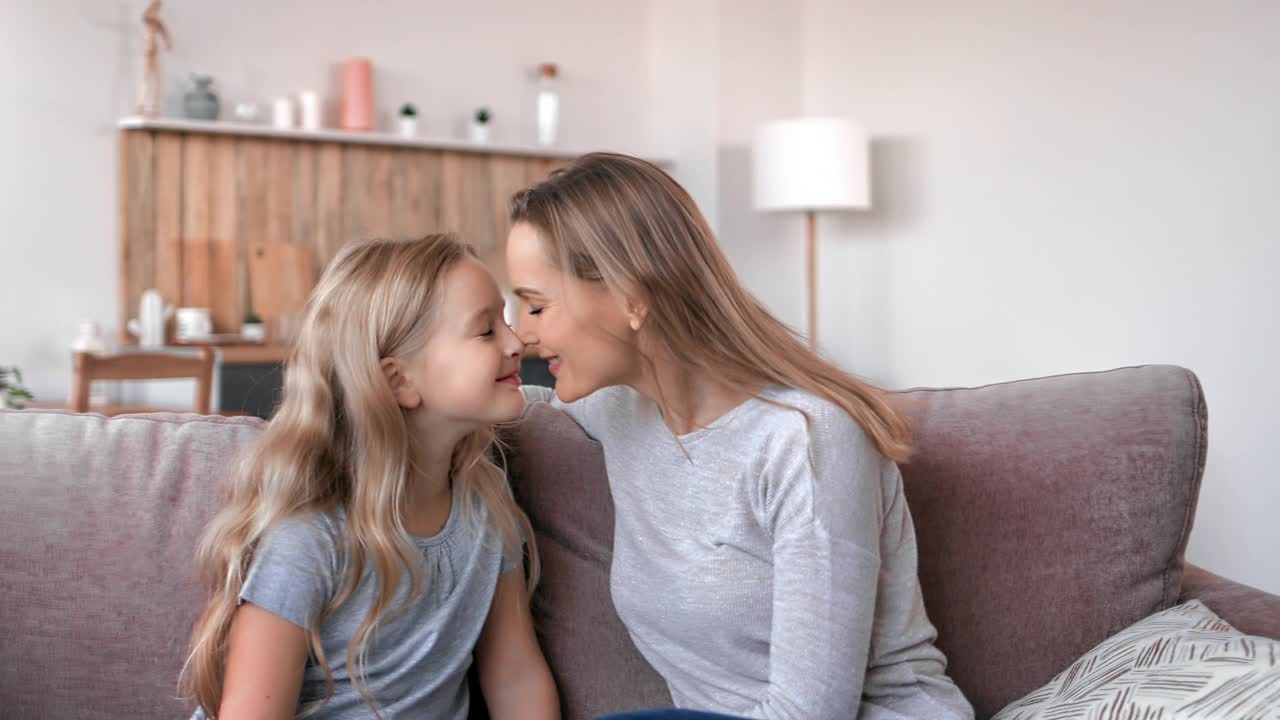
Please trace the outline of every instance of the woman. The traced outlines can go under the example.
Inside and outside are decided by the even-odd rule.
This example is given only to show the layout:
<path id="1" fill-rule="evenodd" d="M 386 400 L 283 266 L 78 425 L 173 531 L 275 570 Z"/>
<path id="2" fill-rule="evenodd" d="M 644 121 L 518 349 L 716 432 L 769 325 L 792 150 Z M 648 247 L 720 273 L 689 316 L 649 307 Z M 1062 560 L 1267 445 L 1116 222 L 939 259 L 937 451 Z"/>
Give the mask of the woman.
<path id="1" fill-rule="evenodd" d="M 522 300 L 519 334 L 545 357 L 557 378 L 556 399 L 545 388 L 527 388 L 528 399 L 553 400 L 603 445 L 616 517 L 611 589 L 615 607 L 641 653 L 667 682 L 676 707 L 753 718 L 972 718 L 971 707 L 948 677 L 918 586 L 914 533 L 897 465 L 909 456 L 909 425 L 877 390 L 822 360 L 744 290 L 689 194 L 658 167 L 625 155 L 591 154 L 513 198 L 507 261 L 515 294 Z"/>

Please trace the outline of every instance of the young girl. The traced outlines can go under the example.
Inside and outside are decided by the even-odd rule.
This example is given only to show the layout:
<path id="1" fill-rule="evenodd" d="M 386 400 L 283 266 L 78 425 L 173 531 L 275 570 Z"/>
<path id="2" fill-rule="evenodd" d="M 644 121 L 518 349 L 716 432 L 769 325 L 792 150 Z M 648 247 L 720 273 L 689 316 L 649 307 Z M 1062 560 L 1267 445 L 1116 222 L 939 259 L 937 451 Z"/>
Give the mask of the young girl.
<path id="1" fill-rule="evenodd" d="M 315 290 L 287 369 L 284 400 L 264 434 L 231 475 L 231 501 L 207 529 L 198 551 L 198 565 L 212 597 L 195 626 L 187 680 L 199 704 L 196 718 L 422 718 L 464 720 L 469 712 L 468 672 L 474 654 L 483 695 L 492 718 L 557 718 L 555 687 L 532 628 L 522 557 L 522 538 L 529 541 L 531 588 L 539 570 L 529 522 L 513 501 L 504 473 L 487 455 L 494 442 L 493 424 L 515 419 L 524 407 L 517 374 L 523 346 L 503 320 L 503 300 L 491 275 L 466 246 L 450 236 L 438 235 L 411 242 L 374 241 L 347 247 L 333 260 Z"/>
<path id="2" fill-rule="evenodd" d="M 897 466 L 910 452 L 908 424 L 879 391 L 821 359 L 742 288 L 692 197 L 663 171 L 639 158 L 592 153 L 514 198 L 507 257 L 515 294 L 525 302 L 520 337 L 549 360 L 559 405 L 602 445 L 616 514 L 611 575 L 612 599 L 637 648 L 667 682 L 676 707 L 766 720 L 909 719 L 971 720 L 974 711 L 950 679 L 924 606 L 917 574 L 915 538 Z M 530 399 L 553 400 L 546 388 L 526 388 Z"/>

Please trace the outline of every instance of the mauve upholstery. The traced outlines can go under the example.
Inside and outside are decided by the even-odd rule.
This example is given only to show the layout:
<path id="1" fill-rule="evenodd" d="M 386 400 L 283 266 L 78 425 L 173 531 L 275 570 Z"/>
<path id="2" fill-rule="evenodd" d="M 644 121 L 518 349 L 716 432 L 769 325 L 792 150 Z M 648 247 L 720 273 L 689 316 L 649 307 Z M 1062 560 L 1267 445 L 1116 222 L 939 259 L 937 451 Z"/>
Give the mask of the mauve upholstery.
<path id="1" fill-rule="evenodd" d="M 671 698 L 664 681 L 638 652 L 613 607 L 609 582 L 614 526 L 614 510 L 608 488 L 601 445 L 587 437 L 569 416 L 544 403 L 532 404 L 513 438 L 507 440 L 514 450 L 509 466 L 514 494 L 534 525 L 543 578 L 534 597 L 535 623 L 543 650 L 557 682 L 563 718 L 588 720 L 607 713 L 671 706 Z"/>
<path id="2" fill-rule="evenodd" d="M 224 473 L 235 451 L 254 437 L 262 421 L 187 415 L 153 415 L 115 418 L 44 411 L 0 411 L 0 490 L 6 498 L 0 509 L 0 715 L 6 718 L 178 718 L 190 712 L 190 704 L 178 700 L 178 673 L 185 659 L 192 623 L 204 599 L 195 582 L 192 548 L 219 504 Z"/>
<path id="3" fill-rule="evenodd" d="M 917 532 L 921 580 L 930 617 L 939 629 L 939 644 L 949 658 L 949 673 L 984 717 L 1043 684 L 1105 638 L 1152 613 L 1176 604 L 1181 586 L 1183 561 L 1206 455 L 1206 407 L 1199 383 L 1191 372 L 1170 366 L 1148 366 L 1097 373 L 1068 375 L 964 389 L 908 391 L 894 395 L 912 419 L 917 453 L 903 469 L 906 494 Z"/>
<path id="4" fill-rule="evenodd" d="M 1242 632 L 1247 634 L 1280 639 L 1280 597 L 1222 577 L 1191 564 L 1186 565 L 1179 604 L 1196 598 L 1211 608 L 1220 608 L 1219 616 Z"/>
<path id="5" fill-rule="evenodd" d="M 1280 599 L 1193 568 L 1184 580 L 1182 559 L 1205 455 L 1205 407 L 1195 376 L 1177 367 L 1144 367 L 963 389 L 910 391 L 893 395 L 914 418 L 918 451 L 903 473 L 919 541 L 922 585 L 953 675 L 984 717 L 1042 683 L 1108 635 L 1184 597 L 1197 597 L 1244 631 L 1280 638 Z M 216 507 L 227 462 L 263 427 L 257 420 L 162 415 L 108 419 L 42 411 L 0 413 L 0 609 L 0 715 L 6 718 L 181 717 L 189 707 L 175 697 L 191 623 L 202 600 L 191 578 L 194 541 Z M 535 620 L 561 694 L 565 718 L 583 720 L 603 712 L 669 704 L 663 682 L 638 654 L 613 610 L 607 585 L 614 519 L 600 449 L 567 416 L 538 404 L 511 436 L 513 488 L 534 522 L 545 574 L 535 599 Z"/>

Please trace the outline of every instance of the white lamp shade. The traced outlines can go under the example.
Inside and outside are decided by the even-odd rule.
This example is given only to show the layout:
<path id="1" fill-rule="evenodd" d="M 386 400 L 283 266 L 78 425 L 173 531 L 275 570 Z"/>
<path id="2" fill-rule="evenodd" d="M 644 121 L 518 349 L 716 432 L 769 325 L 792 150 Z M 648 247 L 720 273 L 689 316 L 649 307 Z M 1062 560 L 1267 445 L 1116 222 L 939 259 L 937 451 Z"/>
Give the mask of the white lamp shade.
<path id="1" fill-rule="evenodd" d="M 754 207 L 759 210 L 812 210 L 857 209 L 870 207 L 868 136 L 865 130 L 851 122 L 836 118 L 801 118 L 767 124 L 756 132 L 753 153 Z"/>

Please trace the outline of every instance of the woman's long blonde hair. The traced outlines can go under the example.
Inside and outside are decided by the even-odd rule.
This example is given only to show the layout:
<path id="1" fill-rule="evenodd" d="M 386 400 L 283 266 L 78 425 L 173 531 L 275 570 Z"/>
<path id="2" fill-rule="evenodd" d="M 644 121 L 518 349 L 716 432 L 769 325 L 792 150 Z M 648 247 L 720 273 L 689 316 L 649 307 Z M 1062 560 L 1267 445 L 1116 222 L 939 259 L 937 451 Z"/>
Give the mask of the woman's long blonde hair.
<path id="1" fill-rule="evenodd" d="M 774 384 L 808 391 L 841 407 L 865 430 L 883 456 L 902 463 L 910 456 L 910 429 L 906 418 L 886 401 L 883 392 L 823 360 L 743 288 L 693 199 L 672 177 L 651 163 L 620 154 L 594 153 L 580 157 L 544 181 L 518 193 L 512 198 L 510 220 L 530 224 L 544 241 L 552 261 L 579 279 L 602 282 L 624 296 L 641 298 L 647 306 L 646 326 L 654 329 L 649 335 L 666 354 L 692 367 L 713 373 L 736 391 L 754 394 L 764 385 Z"/>
<path id="2" fill-rule="evenodd" d="M 193 630 L 192 649 L 183 680 L 209 716 L 217 716 L 223 689 L 228 635 L 245 577 L 262 536 L 279 520 L 304 512 L 343 509 L 346 519 L 342 550 L 344 576 L 337 579 L 338 592 L 308 629 L 311 656 L 323 669 L 329 686 L 323 703 L 333 694 L 333 677 L 320 641 L 320 623 L 352 595 L 367 567 L 376 572 L 377 598 L 349 643 L 346 660 L 356 687 L 376 714 L 378 708 L 363 684 L 365 657 L 375 627 L 389 616 L 405 567 L 411 576 L 411 593 L 426 591 L 419 552 L 413 545 L 403 522 L 409 488 L 416 471 L 411 462 L 412 432 L 405 413 L 395 399 L 380 366 L 381 358 L 410 356 L 426 343 L 435 318 L 441 311 L 439 287 L 449 269 L 474 252 L 451 235 L 434 235 L 415 241 L 374 241 L 349 245 L 331 262 L 310 298 L 300 333 L 287 364 L 283 400 L 265 431 L 236 463 L 230 478 L 229 501 L 206 530 L 197 549 L 197 567 L 210 599 Z M 495 430 L 491 427 L 472 433 L 455 447 L 451 460 L 452 493 L 461 493 L 464 523 L 476 521 L 470 510 L 478 498 L 499 530 L 506 556 L 520 558 L 522 537 L 528 541 L 531 589 L 537 581 L 538 560 L 528 519 L 513 501 L 505 473 L 489 455 L 495 448 Z"/>

